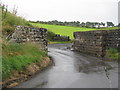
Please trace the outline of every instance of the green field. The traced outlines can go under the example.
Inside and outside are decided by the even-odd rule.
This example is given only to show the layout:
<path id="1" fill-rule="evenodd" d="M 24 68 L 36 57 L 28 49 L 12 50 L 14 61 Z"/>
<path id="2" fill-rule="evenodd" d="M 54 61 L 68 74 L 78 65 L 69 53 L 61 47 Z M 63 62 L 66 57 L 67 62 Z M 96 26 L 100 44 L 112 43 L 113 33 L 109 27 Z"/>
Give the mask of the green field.
<path id="1" fill-rule="evenodd" d="M 100 29 L 92 28 L 76 27 L 68 26 L 52 25 L 45 24 L 35 23 L 31 23 L 33 26 L 45 28 L 52 32 L 56 34 L 58 34 L 66 36 L 70 36 L 71 39 L 73 39 L 73 32 L 80 31 L 86 31 L 97 30 L 101 30 L 101 28 Z M 106 30 L 113 29 L 117 29 L 117 27 L 113 27 L 111 28 L 102 28 L 102 29 Z"/>
<path id="2" fill-rule="evenodd" d="M 43 24 L 35 23 L 30 23 L 34 26 L 45 28 L 52 32 L 56 34 L 64 35 L 65 36 L 70 36 L 71 39 L 73 39 L 73 32 L 80 31 L 85 31 L 94 30 L 96 29 L 86 28 L 76 27 L 66 26 L 52 25 Z"/>

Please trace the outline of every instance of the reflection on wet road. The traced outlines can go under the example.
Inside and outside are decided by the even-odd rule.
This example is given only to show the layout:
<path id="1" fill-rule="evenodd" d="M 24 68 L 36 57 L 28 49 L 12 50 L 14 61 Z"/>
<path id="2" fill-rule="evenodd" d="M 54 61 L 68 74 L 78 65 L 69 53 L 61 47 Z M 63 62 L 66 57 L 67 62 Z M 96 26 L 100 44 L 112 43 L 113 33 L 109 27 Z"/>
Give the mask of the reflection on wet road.
<path id="1" fill-rule="evenodd" d="M 54 45 L 49 45 L 49 56 L 52 56 L 53 59 L 55 64 L 48 69 L 38 74 L 34 77 L 18 86 L 17 87 L 17 88 L 21 87 L 19 88 L 112 88 L 118 88 L 118 67 L 117 62 L 104 62 L 101 60 L 95 57 L 83 54 L 69 50 L 67 47 L 70 47 L 71 44 L 52 44 Z"/>

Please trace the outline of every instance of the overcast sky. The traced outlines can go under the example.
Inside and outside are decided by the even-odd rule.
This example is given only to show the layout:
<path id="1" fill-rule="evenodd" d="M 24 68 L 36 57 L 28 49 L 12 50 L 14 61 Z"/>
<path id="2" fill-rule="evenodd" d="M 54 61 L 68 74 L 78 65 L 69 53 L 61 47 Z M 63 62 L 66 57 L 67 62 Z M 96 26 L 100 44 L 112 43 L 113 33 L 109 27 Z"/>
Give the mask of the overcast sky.
<path id="1" fill-rule="evenodd" d="M 12 11 L 14 6 L 18 7 L 18 15 L 19 15 L 27 19 L 28 20 L 32 20 L 37 21 L 35 20 L 46 21 L 54 20 L 63 21 L 79 21 L 81 22 L 86 21 L 84 22 L 89 21 L 96 22 L 96 21 L 100 22 L 104 22 L 111 21 L 115 23 L 116 25 L 118 22 L 118 1 L 120 0 L 1 0 L 4 4 L 8 5 L 10 11 Z"/>

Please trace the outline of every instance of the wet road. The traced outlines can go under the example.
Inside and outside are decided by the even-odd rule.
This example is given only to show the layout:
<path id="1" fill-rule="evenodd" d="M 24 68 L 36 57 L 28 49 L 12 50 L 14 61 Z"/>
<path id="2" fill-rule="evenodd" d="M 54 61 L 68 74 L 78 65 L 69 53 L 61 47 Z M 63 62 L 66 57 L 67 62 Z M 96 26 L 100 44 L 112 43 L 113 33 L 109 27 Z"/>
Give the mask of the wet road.
<path id="1" fill-rule="evenodd" d="M 54 45 L 49 45 L 49 56 L 53 56 L 52 57 L 54 61 L 54 65 L 49 68 L 41 73 L 38 74 L 29 80 L 16 87 L 18 88 L 118 88 L 118 66 L 117 62 L 104 62 L 100 59 L 92 56 L 87 55 L 72 51 L 66 48 L 71 46 L 71 44 L 52 44 Z"/>

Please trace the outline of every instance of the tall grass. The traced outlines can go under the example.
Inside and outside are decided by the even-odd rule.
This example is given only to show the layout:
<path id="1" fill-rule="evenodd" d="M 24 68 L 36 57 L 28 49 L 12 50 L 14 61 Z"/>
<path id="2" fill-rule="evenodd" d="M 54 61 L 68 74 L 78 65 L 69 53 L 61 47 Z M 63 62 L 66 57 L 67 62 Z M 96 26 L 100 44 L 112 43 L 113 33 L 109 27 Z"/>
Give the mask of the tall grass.
<path id="1" fill-rule="evenodd" d="M 46 56 L 47 56 L 47 53 L 41 50 L 40 49 L 38 45 L 29 43 L 21 44 L 14 43 L 10 44 L 7 43 L 3 44 L 2 48 L 3 50 L 2 57 L 3 55 L 2 60 L 2 76 L 3 80 L 10 76 L 11 71 L 16 70 L 18 71 L 25 67 L 29 64 L 34 63 L 32 62 L 37 62 L 41 60 L 41 57 Z"/>
<path id="2" fill-rule="evenodd" d="M 9 12 L 7 12 L 6 15 L 5 19 L 3 19 L 3 25 L 8 24 L 12 26 L 17 25 L 27 25 L 28 23 L 26 20 L 21 17 L 17 16 L 16 15 Z"/>
<path id="3" fill-rule="evenodd" d="M 15 15 L 15 14 L 8 12 L 2 12 L 7 14 L 5 16 L 3 19 L 2 24 L 2 30 L 3 34 L 7 35 L 14 31 L 14 30 L 17 25 L 28 26 L 30 25 L 28 21 L 27 21 L 21 17 Z"/>

